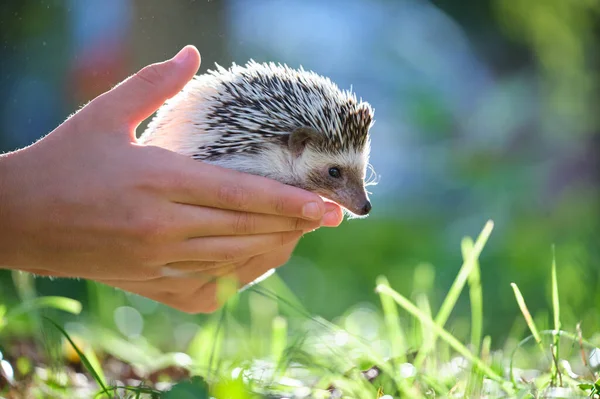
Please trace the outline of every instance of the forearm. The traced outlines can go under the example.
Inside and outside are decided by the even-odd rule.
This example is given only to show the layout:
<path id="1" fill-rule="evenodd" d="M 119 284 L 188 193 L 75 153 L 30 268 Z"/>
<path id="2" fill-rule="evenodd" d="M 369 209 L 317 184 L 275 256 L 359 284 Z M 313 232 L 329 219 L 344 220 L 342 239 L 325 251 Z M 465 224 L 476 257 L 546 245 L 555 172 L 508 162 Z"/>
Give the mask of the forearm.
<path id="1" fill-rule="evenodd" d="M 15 217 L 15 204 L 16 190 L 18 189 L 16 176 L 19 174 L 17 170 L 18 152 L 14 152 L 0 155 L 0 269 L 7 268 L 13 268 L 17 257 L 16 254 L 18 250 L 14 245 L 15 233 L 14 229 L 15 225 L 14 221 Z"/>
<path id="2" fill-rule="evenodd" d="M 9 185 L 11 164 L 13 154 L 2 154 L 0 157 L 0 269 L 7 268 L 6 263 L 8 259 L 7 248 L 6 249 L 7 241 L 6 235 L 10 234 L 8 224 L 8 216 L 10 212 L 10 207 L 8 203 L 9 193 L 10 189 Z"/>
<path id="3" fill-rule="evenodd" d="M 5 236 L 8 232 L 8 225 L 7 215 L 9 212 L 9 207 L 7 203 L 8 193 L 9 188 L 8 185 L 8 179 L 10 172 L 10 156 L 13 154 L 2 154 L 0 157 L 0 269 L 5 268 L 6 255 L 4 246 L 6 241 Z"/>

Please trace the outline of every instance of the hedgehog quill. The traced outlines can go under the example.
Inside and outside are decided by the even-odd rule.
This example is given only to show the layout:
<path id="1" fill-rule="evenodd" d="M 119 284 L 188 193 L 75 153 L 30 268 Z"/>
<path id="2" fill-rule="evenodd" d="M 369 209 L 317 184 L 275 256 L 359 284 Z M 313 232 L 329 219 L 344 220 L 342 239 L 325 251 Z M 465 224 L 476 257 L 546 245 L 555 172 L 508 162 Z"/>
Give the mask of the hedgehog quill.
<path id="1" fill-rule="evenodd" d="M 328 78 L 303 69 L 293 69 L 285 65 L 270 63 L 257 63 L 252 60 L 244 66 L 233 65 L 229 70 L 217 65 L 217 69 L 195 77 L 180 92 L 161 107 L 140 138 L 141 143 L 165 148 L 207 163 L 269 178 L 310 191 L 337 203 L 355 216 L 366 216 L 372 208 L 366 188 L 366 174 L 369 166 L 370 146 L 370 130 L 374 122 L 373 109 L 369 103 L 357 99 L 353 92 L 340 89 Z"/>

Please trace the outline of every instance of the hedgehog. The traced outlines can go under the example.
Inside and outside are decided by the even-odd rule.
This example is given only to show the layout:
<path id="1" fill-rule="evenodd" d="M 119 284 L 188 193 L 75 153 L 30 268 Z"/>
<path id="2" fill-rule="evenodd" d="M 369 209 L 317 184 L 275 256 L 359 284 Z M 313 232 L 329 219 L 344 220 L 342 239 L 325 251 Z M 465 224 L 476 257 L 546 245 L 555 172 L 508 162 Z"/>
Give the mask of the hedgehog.
<path id="1" fill-rule="evenodd" d="M 310 191 L 343 207 L 351 217 L 364 217 L 373 209 L 366 188 L 368 184 L 366 177 L 370 153 L 370 130 L 374 122 L 374 111 L 370 103 L 359 100 L 351 90 L 342 90 L 328 78 L 303 68 L 293 69 L 284 64 L 260 63 L 250 60 L 245 66 L 233 64 L 228 70 L 217 64 L 215 69 L 194 77 L 181 91 L 160 107 L 139 139 L 141 143 L 160 147 L 191 157 L 196 160 L 243 172 L 261 176 Z"/>

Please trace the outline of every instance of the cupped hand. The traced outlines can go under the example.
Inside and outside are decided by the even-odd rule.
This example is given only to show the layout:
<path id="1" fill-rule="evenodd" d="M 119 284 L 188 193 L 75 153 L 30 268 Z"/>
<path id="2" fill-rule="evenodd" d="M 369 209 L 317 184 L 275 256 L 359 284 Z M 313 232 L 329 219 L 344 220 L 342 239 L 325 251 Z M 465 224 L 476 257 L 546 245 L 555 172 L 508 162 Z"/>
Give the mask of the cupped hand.
<path id="1" fill-rule="evenodd" d="M 148 66 L 89 103 L 44 138 L 28 147 L 0 157 L 0 267 L 23 270 L 46 276 L 87 278 L 139 294 L 187 312 L 211 312 L 217 307 L 215 277 L 236 278 L 240 286 L 247 285 L 268 271 L 285 263 L 302 235 L 322 226 L 338 226 L 343 217 L 341 208 L 312 193 L 268 179 L 206 164 L 160 148 L 140 145 L 136 141 L 134 129 L 168 99 L 176 94 L 195 75 L 200 63 L 200 55 L 194 47 L 188 46 L 169 61 Z"/>

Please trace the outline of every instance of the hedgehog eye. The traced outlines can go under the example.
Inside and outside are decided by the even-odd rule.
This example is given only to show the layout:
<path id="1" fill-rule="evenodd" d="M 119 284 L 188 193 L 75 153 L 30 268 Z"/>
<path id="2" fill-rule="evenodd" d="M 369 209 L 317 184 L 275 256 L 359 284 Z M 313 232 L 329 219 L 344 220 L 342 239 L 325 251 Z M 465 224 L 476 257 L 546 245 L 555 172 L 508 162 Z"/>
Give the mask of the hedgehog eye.
<path id="1" fill-rule="evenodd" d="M 339 169 L 340 168 L 335 167 L 331 167 L 329 170 L 329 175 L 334 178 L 339 178 L 341 177 L 341 173 Z"/>

